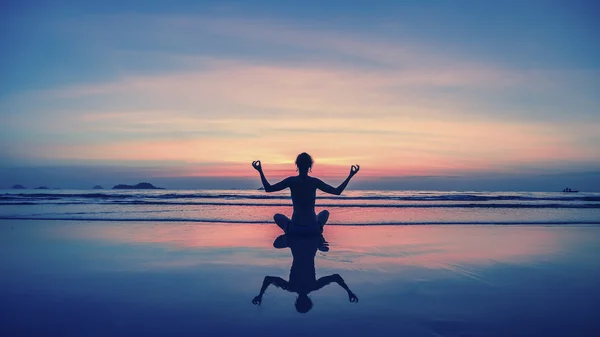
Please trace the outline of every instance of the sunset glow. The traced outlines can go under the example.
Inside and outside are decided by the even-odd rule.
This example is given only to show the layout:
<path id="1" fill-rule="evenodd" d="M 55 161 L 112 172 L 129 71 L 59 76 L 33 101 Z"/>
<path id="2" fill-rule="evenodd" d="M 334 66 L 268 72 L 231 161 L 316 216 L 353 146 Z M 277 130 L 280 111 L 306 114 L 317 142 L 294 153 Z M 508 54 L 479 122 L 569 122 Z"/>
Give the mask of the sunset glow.
<path id="1" fill-rule="evenodd" d="M 260 158 L 267 172 L 277 179 L 294 173 L 294 157 L 305 150 L 316 158 L 314 173 L 328 177 L 345 177 L 351 164 L 362 164 L 362 178 L 514 174 L 598 172 L 600 159 L 598 46 L 592 42 L 593 21 L 565 4 L 519 3 L 510 32 L 499 14 L 507 8 L 488 9 L 474 8 L 457 14 L 442 1 L 425 13 L 404 2 L 385 2 L 386 8 L 375 14 L 363 13 L 359 8 L 306 8 L 299 13 L 282 3 L 279 7 L 242 16 L 250 9 L 241 2 L 226 9 L 209 2 L 190 11 L 169 10 L 156 13 L 151 6 L 122 11 L 110 7 L 93 9 L 73 8 L 63 14 L 14 6 L 3 13 L 9 29 L 3 42 L 18 41 L 1 66 L 5 75 L 0 98 L 3 184 L 37 179 L 23 174 L 22 167 L 93 167 L 108 165 L 114 168 L 140 168 L 137 175 L 145 178 L 218 177 L 255 177 L 249 163 Z M 487 28 L 465 30 L 457 22 L 468 25 L 486 16 Z M 55 41 L 51 48 L 42 47 L 41 41 Z M 532 39 L 516 43 L 515 36 Z"/>

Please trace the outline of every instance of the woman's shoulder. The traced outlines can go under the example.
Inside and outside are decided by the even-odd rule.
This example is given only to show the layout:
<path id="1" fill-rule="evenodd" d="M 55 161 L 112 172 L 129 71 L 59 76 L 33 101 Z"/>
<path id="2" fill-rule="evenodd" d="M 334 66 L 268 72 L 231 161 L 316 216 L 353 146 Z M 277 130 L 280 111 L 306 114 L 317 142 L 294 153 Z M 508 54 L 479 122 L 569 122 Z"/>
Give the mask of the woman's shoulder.
<path id="1" fill-rule="evenodd" d="M 303 176 L 305 177 L 299 176 L 291 176 L 287 178 L 286 177 L 287 182 L 291 185 L 297 185 L 295 186 L 301 185 L 305 186 L 306 185 L 312 185 L 316 186 L 320 181 L 319 179 L 311 176 Z"/>

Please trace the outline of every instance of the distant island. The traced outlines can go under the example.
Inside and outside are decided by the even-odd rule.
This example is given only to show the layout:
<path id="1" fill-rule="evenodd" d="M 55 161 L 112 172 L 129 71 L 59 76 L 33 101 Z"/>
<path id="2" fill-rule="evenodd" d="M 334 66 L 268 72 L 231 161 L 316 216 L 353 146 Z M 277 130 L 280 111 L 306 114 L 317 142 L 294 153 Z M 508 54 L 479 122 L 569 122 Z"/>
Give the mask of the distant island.
<path id="1" fill-rule="evenodd" d="M 103 189 L 103 187 L 99 185 L 96 185 L 92 188 L 96 190 L 99 189 Z"/>
<path id="2" fill-rule="evenodd" d="M 22 185 L 18 184 L 11 187 L 13 189 L 25 189 L 27 188 Z"/>
<path id="3" fill-rule="evenodd" d="M 146 182 L 142 182 L 135 185 L 131 185 L 121 184 L 116 185 L 111 189 L 163 189 L 165 188 L 156 187 L 150 183 Z"/>
<path id="4" fill-rule="evenodd" d="M 34 189 L 41 190 L 45 190 L 49 189 L 49 188 L 45 186 L 41 186 Z"/>

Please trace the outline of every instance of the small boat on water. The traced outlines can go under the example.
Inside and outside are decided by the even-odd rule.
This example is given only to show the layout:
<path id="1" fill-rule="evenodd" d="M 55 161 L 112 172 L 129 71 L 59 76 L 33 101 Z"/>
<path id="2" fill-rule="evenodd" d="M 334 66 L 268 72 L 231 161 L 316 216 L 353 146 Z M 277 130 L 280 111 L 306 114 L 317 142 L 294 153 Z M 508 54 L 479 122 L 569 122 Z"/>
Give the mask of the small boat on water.
<path id="1" fill-rule="evenodd" d="M 573 189 L 566 187 L 568 188 L 563 189 L 563 191 L 561 192 L 568 193 L 577 193 L 580 191 L 576 190 L 571 190 Z"/>

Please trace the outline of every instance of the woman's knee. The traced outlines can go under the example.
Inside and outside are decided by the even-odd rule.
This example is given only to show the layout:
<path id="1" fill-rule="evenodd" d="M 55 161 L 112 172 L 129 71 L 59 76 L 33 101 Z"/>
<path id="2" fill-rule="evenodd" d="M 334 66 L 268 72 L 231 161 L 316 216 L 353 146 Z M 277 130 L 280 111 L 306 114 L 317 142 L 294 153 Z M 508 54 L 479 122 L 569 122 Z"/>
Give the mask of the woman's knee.
<path id="1" fill-rule="evenodd" d="M 278 213 L 273 216 L 274 221 L 279 224 L 286 224 L 289 220 L 290 219 L 286 216 Z"/>
<path id="2" fill-rule="evenodd" d="M 325 210 L 324 210 L 319 213 L 317 219 L 318 217 L 318 221 L 322 227 L 323 226 L 324 226 L 328 220 L 329 214 L 330 214 L 329 211 Z"/>

